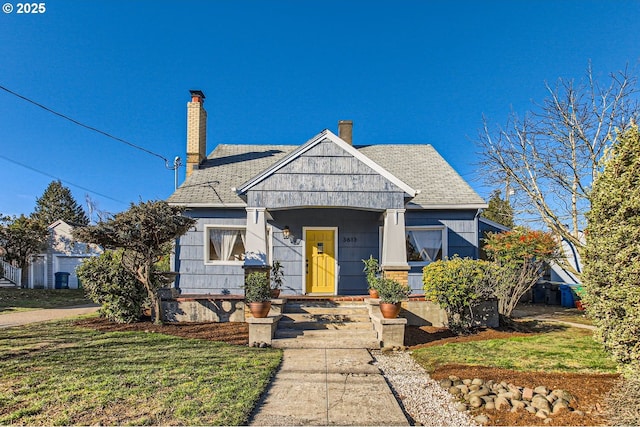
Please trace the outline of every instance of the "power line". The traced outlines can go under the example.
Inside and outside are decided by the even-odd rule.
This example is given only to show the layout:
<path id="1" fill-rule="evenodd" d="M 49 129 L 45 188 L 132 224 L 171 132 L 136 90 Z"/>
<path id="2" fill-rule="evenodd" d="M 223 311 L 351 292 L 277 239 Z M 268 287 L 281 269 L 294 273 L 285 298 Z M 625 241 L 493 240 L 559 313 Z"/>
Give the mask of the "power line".
<path id="1" fill-rule="evenodd" d="M 83 190 L 91 193 L 122 204 L 127 205 L 128 203 L 114 198 L 79 185 L 66 180 L 60 178 L 48 173 L 37 169 L 22 163 L 9 158 L 1 154 L 0 153 L 0 158 L 1 158 L 9 162 L 43 175 L 52 178 L 69 185 Z"/>
<path id="2" fill-rule="evenodd" d="M 100 134 L 139 150 L 159 158 L 165 161 L 165 166 L 169 169 L 174 169 L 169 166 L 169 161 L 163 156 L 147 149 L 115 136 L 91 126 L 82 123 L 72 118 L 43 105 L 24 96 L 5 87 L 0 84 L 0 89 L 34 105 L 46 111 L 69 121 L 77 125 Z"/>

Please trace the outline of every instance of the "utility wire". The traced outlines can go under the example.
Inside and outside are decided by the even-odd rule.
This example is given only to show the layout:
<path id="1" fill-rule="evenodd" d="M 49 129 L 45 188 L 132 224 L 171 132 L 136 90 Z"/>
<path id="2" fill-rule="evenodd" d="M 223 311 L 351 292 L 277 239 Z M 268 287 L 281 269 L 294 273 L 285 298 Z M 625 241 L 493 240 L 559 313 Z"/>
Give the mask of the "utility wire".
<path id="1" fill-rule="evenodd" d="M 32 104 L 48 112 L 58 116 L 84 128 L 98 133 L 134 148 L 159 158 L 165 161 L 165 166 L 169 169 L 174 169 L 169 166 L 169 160 L 163 156 L 125 140 L 117 137 L 91 126 L 82 123 L 76 120 L 43 105 L 28 98 L 5 87 L 0 84 L 0 89 Z M 177 167 L 175 163 L 173 167 Z"/>
<path id="2" fill-rule="evenodd" d="M 91 193 L 122 204 L 127 205 L 127 203 L 104 194 L 100 193 L 79 185 L 66 180 L 60 178 L 46 172 L 36 169 L 32 167 L 9 158 L 1 154 L 0 153 L 0 158 L 1 158 L 9 162 L 25 168 L 35 172 L 57 180 L 67 184 Z"/>

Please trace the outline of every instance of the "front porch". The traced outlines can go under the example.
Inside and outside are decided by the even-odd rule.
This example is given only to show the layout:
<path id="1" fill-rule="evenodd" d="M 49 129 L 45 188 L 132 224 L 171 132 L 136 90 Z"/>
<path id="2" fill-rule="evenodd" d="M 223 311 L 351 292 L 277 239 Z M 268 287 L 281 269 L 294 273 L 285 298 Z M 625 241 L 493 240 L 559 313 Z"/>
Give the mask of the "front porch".
<path id="1" fill-rule="evenodd" d="M 423 295 L 414 295 L 402 303 L 402 309 L 398 319 L 382 319 L 378 306 L 379 300 L 363 295 L 327 296 L 284 295 L 280 298 L 272 300 L 272 309 L 267 319 L 254 319 L 250 314 L 241 295 L 182 295 L 162 301 L 166 322 L 248 322 L 250 329 L 250 345 L 268 345 L 281 348 L 366 348 L 399 347 L 404 345 L 404 330 L 406 325 L 446 327 L 447 323 L 446 313 L 437 304 L 425 300 Z M 494 302 L 487 302 L 481 309 L 475 311 L 478 326 L 498 327 L 497 306 Z"/>

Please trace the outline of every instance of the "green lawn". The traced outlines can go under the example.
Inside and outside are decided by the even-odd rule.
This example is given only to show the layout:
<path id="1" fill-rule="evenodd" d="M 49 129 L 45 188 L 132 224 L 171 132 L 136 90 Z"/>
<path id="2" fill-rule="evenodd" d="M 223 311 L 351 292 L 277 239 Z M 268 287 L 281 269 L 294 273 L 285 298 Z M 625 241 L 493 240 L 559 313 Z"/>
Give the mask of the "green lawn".
<path id="1" fill-rule="evenodd" d="M 39 309 L 63 307 L 88 304 L 93 303 L 85 297 L 83 289 L 30 289 L 0 288 L 0 314 L 21 311 L 26 311 Z"/>
<path id="2" fill-rule="evenodd" d="M 235 346 L 201 340 L 193 340 L 153 333 L 103 333 L 74 326 L 71 321 L 60 321 L 0 330 L 0 424 L 44 425 L 237 425 L 245 423 L 253 407 L 281 360 L 281 351 Z"/>
<path id="3" fill-rule="evenodd" d="M 552 331 L 529 336 L 460 343 L 452 343 L 415 350 L 412 357 L 427 370 L 432 370 L 443 364 L 456 364 L 477 365 L 525 371 L 567 372 L 582 373 L 616 373 L 616 365 L 603 350 L 601 345 L 592 339 L 593 331 L 559 326 Z"/>

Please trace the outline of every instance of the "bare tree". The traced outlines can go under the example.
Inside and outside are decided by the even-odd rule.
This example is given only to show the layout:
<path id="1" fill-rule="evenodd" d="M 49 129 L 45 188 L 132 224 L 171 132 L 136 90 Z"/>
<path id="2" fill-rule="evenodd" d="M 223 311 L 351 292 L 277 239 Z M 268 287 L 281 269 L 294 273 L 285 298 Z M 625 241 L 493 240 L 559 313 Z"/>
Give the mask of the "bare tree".
<path id="1" fill-rule="evenodd" d="M 477 143 L 481 149 L 481 166 L 489 181 L 495 186 L 495 176 L 502 176 L 506 183 L 516 191 L 510 200 L 520 220 L 541 223 L 554 233 L 570 242 L 581 251 L 585 243 L 579 237 L 586 224 L 585 215 L 589 210 L 591 185 L 600 167 L 600 160 L 607 148 L 615 138 L 617 133 L 625 129 L 638 113 L 636 79 L 626 69 L 610 75 L 605 85 L 594 79 L 593 72 L 589 65 L 584 79 L 578 82 L 560 78 L 554 86 L 545 84 L 549 96 L 544 101 L 522 117 L 512 112 L 505 126 L 492 129 L 485 118 Z"/>

